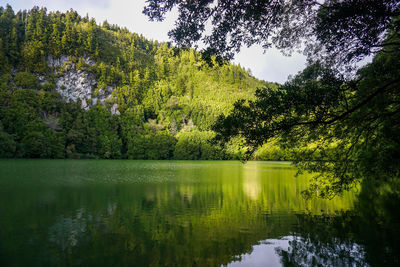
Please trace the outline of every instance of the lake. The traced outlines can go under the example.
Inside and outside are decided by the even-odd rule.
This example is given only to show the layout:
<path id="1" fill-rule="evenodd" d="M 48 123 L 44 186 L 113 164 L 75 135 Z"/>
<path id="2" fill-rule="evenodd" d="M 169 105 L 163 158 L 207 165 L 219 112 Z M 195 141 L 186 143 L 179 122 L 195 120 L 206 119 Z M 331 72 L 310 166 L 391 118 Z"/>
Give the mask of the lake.
<path id="1" fill-rule="evenodd" d="M 348 192 L 331 200 L 316 199 L 304 200 L 300 193 L 307 188 L 309 175 L 295 177 L 296 171 L 288 162 L 248 162 L 244 164 L 233 161 L 193 161 L 63 160 L 0 160 L 0 266 L 7 266 L 178 266 L 284 266 L 294 262 L 305 265 L 356 266 L 369 265 L 369 249 L 353 229 L 354 217 L 350 212 L 354 207 L 358 193 Z"/>

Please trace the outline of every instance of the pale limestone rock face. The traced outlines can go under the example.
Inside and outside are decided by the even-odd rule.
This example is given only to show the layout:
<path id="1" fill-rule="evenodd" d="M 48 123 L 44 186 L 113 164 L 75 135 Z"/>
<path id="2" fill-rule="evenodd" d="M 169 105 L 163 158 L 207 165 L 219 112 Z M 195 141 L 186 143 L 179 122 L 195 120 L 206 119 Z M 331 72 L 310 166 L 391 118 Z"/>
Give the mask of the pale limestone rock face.
<path id="1" fill-rule="evenodd" d="M 99 103 L 104 106 L 108 102 L 112 102 L 113 97 L 111 95 L 114 89 L 111 85 L 104 89 L 99 89 L 96 98 L 93 93 L 97 86 L 95 75 L 84 70 L 77 70 L 74 63 L 70 62 L 70 56 L 62 55 L 58 58 L 48 57 L 47 64 L 55 70 L 59 77 L 55 79 L 56 89 L 65 100 L 67 102 L 73 101 L 74 102 L 81 101 L 81 107 L 86 110 Z M 120 114 L 117 103 L 111 107 L 112 114 Z M 89 65 L 94 65 L 96 62 L 88 57 L 84 57 L 84 62 Z M 41 83 L 47 82 L 42 77 L 38 77 Z"/>
<path id="2" fill-rule="evenodd" d="M 79 98 L 81 101 L 82 108 L 87 109 L 90 107 L 87 103 L 92 97 L 92 91 L 95 87 L 97 83 L 95 79 L 94 75 L 87 73 L 84 71 L 79 71 L 72 69 L 67 71 L 62 75 L 56 79 L 56 89 L 64 99 L 68 102 L 72 101 L 76 102 Z"/>
<path id="3" fill-rule="evenodd" d="M 116 102 L 111 108 L 111 114 L 114 115 L 115 114 L 120 115 L 120 113 L 118 109 L 118 105 Z"/>
<path id="4" fill-rule="evenodd" d="M 47 62 L 48 66 L 53 67 L 64 66 L 65 63 L 69 61 L 69 56 L 65 55 L 62 55 L 58 58 L 54 58 L 50 55 L 49 57 L 48 55 Z"/>

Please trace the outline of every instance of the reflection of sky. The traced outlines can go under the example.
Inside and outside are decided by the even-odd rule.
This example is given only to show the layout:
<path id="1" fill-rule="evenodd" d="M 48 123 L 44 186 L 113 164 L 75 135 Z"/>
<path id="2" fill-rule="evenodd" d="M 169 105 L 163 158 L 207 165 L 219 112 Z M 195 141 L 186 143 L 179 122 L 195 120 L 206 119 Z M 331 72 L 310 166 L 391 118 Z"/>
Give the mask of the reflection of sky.
<path id="1" fill-rule="evenodd" d="M 162 23 L 156 22 L 150 22 L 146 16 L 141 13 L 145 4 L 145 0 L 52 0 L 0 0 L 0 5 L 5 6 L 6 2 L 10 4 L 16 12 L 21 9 L 30 9 L 34 6 L 45 7 L 50 11 L 54 11 L 58 10 L 64 12 L 72 8 L 82 16 L 88 15 L 95 18 L 98 24 L 106 20 L 111 24 L 116 24 L 122 27 L 126 27 L 131 31 L 141 34 L 150 39 L 162 41 L 169 41 L 167 33 L 173 26 L 176 16 L 176 12 L 172 12 Z M 284 57 L 277 49 L 270 49 L 264 54 L 260 47 L 254 46 L 250 48 L 243 48 L 241 53 L 236 56 L 234 62 L 247 69 L 250 68 L 254 76 L 267 81 L 283 83 L 289 74 L 293 75 L 305 67 L 305 57 L 300 54 L 296 54 L 291 57 Z"/>
<path id="2" fill-rule="evenodd" d="M 369 266 L 366 262 L 364 248 L 356 243 L 350 242 L 341 243 L 339 240 L 335 240 L 333 248 L 328 244 L 320 243 L 316 244 L 319 249 L 313 249 L 310 245 L 309 240 L 304 241 L 302 238 L 294 236 L 287 236 L 280 239 L 269 239 L 260 242 L 260 244 L 253 246 L 251 254 L 245 254 L 241 255 L 239 260 L 229 263 L 228 266 L 232 267 L 243 266 L 260 267 L 268 266 L 272 267 L 279 266 L 283 266 L 280 255 L 278 251 L 285 251 L 289 253 L 291 260 L 296 262 L 296 266 Z M 296 247 L 299 245 L 303 245 L 303 247 Z"/>
<path id="3" fill-rule="evenodd" d="M 276 252 L 276 248 L 280 248 L 286 251 L 289 247 L 289 241 L 293 237 L 286 237 L 288 238 L 276 239 L 268 239 L 262 242 L 258 245 L 253 246 L 251 254 L 245 254 L 241 256 L 241 260 L 232 262 L 227 265 L 231 267 L 242 266 L 262 267 L 269 266 L 273 267 L 276 266 L 282 266 L 280 260 L 280 256 Z"/>

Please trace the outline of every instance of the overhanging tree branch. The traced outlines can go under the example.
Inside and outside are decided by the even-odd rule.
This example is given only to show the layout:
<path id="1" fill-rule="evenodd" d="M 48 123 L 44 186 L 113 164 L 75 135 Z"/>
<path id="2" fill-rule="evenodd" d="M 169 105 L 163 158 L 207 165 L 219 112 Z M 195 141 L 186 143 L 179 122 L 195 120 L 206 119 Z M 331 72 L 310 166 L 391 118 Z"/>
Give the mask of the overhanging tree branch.
<path id="1" fill-rule="evenodd" d="M 396 79 L 392 81 L 387 83 L 378 89 L 362 101 L 350 109 L 340 115 L 333 118 L 329 120 L 323 121 L 316 121 L 300 122 L 292 125 L 289 127 L 292 127 L 300 125 L 321 124 L 330 124 L 342 119 L 365 105 L 378 95 L 384 92 L 388 87 L 397 83 L 400 82 L 400 79 Z"/>

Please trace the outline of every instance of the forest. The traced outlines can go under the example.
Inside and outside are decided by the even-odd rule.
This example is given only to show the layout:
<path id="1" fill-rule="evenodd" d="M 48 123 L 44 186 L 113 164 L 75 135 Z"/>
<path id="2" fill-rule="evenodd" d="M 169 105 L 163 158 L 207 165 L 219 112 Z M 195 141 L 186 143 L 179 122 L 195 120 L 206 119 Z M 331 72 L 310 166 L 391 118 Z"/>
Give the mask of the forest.
<path id="1" fill-rule="evenodd" d="M 46 8 L 34 7 L 30 10 L 14 12 L 10 5 L 0 8 L 0 128 L 0 157 L 33 158 L 73 158 L 184 159 L 241 159 L 246 151 L 242 138 L 233 138 L 222 147 L 210 141 L 216 136 L 211 128 L 221 114 L 228 115 L 238 99 L 252 99 L 257 88 L 268 86 L 276 88 L 277 84 L 256 80 L 249 71 L 224 59 L 187 48 L 178 48 L 169 44 L 150 40 L 105 21 L 100 25 L 92 18 L 82 17 L 75 11 L 71 10 L 65 13 L 47 12 Z M 84 84 L 92 81 L 84 96 L 72 97 L 80 84 Z M 265 147 L 258 152 L 258 158 L 268 156 L 271 148 Z M 71 85 L 60 83 L 70 77 L 77 77 L 79 81 Z M 282 155 L 273 151 L 278 157 Z"/>

